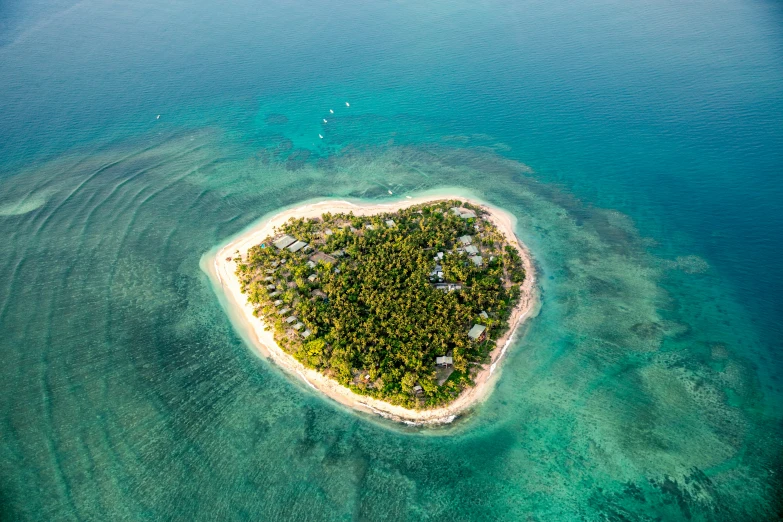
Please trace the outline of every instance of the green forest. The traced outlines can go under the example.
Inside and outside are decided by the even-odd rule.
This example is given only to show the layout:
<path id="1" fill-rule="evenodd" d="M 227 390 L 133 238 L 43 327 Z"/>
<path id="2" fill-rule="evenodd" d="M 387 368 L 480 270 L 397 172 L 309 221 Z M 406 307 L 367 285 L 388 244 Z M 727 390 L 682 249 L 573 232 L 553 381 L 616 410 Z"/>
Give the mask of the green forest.
<path id="1" fill-rule="evenodd" d="M 305 365 L 318 370 L 356 392 L 410 408 L 429 408 L 449 403 L 471 382 L 479 365 L 485 363 L 496 339 L 508 329 L 509 315 L 519 299 L 525 274 L 519 252 L 489 220 L 481 208 L 458 201 L 442 201 L 412 207 L 395 212 L 366 216 L 324 213 L 320 218 L 290 220 L 264 242 L 250 249 L 244 259 L 238 258 L 237 272 L 244 292 L 281 347 Z M 468 335 L 475 324 L 486 328 L 477 339 Z M 436 357 L 445 358 L 436 366 Z"/>

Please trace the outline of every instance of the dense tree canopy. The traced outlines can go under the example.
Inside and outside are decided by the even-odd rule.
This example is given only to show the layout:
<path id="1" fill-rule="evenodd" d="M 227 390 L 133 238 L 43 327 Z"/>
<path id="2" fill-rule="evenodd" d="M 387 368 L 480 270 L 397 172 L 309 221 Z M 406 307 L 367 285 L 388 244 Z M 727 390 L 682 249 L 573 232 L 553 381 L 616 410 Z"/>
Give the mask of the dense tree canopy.
<path id="1" fill-rule="evenodd" d="M 496 339 L 507 327 L 508 318 L 519 297 L 519 285 L 525 277 L 518 252 L 486 217 L 481 209 L 458 202 L 445 201 L 412 207 L 392 213 L 358 217 L 351 214 L 327 214 L 315 219 L 292 219 L 278 231 L 309 244 L 297 252 L 273 246 L 271 237 L 249 251 L 237 270 L 249 300 L 256 306 L 256 312 L 274 331 L 277 342 L 306 366 L 318 369 L 354 391 L 408 407 L 429 407 L 449 402 L 471 381 L 473 367 L 485 360 Z M 452 356 L 454 372 L 447 379 L 441 368 L 439 386 L 435 363 L 436 356 Z M 487 340 L 471 340 L 467 333 L 473 324 L 487 326 Z M 455 206 L 474 213 L 461 215 Z"/>

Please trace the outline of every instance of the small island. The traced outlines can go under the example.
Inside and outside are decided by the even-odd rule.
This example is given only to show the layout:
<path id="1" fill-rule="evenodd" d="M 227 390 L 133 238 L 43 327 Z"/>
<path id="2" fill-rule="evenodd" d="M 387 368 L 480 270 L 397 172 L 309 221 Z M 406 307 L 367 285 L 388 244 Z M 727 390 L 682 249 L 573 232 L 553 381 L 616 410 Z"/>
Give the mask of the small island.
<path id="1" fill-rule="evenodd" d="M 534 307 L 534 274 L 529 254 L 513 233 L 509 216 L 459 197 L 404 201 L 394 205 L 359 206 L 344 202 L 324 202 L 286 211 L 223 248 L 215 257 L 214 268 L 220 284 L 243 309 L 245 319 L 253 327 L 264 353 L 314 387 L 345 404 L 406 422 L 446 422 L 485 395 L 488 382 L 514 331 Z"/>

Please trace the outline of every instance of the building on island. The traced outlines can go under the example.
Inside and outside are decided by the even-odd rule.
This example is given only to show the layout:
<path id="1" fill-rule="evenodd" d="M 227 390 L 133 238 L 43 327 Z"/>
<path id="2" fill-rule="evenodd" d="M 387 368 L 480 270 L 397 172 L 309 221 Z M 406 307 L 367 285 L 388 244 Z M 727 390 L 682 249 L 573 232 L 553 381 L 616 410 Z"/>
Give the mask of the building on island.
<path id="1" fill-rule="evenodd" d="M 477 247 L 473 245 L 469 245 L 464 248 L 465 252 L 471 255 L 476 255 L 480 252 L 479 251 Z"/>
<path id="2" fill-rule="evenodd" d="M 473 256 L 469 258 L 476 266 L 481 267 L 483 264 L 483 260 L 482 256 L 478 255 Z"/>
<path id="3" fill-rule="evenodd" d="M 281 250 L 291 245 L 296 242 L 295 238 L 291 236 L 286 234 L 281 237 L 272 243 L 273 245 L 280 250 Z"/>
<path id="4" fill-rule="evenodd" d="M 459 238 L 459 241 L 464 245 L 470 245 L 472 241 L 472 239 L 470 235 L 464 235 Z"/>
<path id="5" fill-rule="evenodd" d="M 385 221 L 386 225 L 391 228 L 395 226 L 395 222 L 391 219 Z"/>
<path id="6" fill-rule="evenodd" d="M 318 252 L 310 256 L 309 260 L 315 263 L 321 262 L 333 264 L 336 264 L 337 259 L 331 256 L 321 252 Z"/>
<path id="7" fill-rule="evenodd" d="M 468 333 L 468 336 L 474 341 L 484 341 L 486 334 L 486 326 L 478 324 L 474 324 Z"/>
<path id="8" fill-rule="evenodd" d="M 435 285 L 435 288 L 442 291 L 447 292 L 455 291 L 457 290 L 461 290 L 462 286 L 460 284 L 448 283 L 440 283 Z"/>
<path id="9" fill-rule="evenodd" d="M 443 356 L 439 357 L 436 357 L 436 365 L 439 366 L 452 366 L 453 364 L 453 357 L 449 356 Z"/>
<path id="10" fill-rule="evenodd" d="M 307 246 L 307 242 L 301 241 L 296 241 L 296 242 L 289 246 L 288 249 L 292 252 L 296 252 Z"/>
<path id="11" fill-rule="evenodd" d="M 460 217 L 464 219 L 476 218 L 477 216 L 475 212 L 469 209 L 461 207 L 451 207 L 451 212 Z"/>

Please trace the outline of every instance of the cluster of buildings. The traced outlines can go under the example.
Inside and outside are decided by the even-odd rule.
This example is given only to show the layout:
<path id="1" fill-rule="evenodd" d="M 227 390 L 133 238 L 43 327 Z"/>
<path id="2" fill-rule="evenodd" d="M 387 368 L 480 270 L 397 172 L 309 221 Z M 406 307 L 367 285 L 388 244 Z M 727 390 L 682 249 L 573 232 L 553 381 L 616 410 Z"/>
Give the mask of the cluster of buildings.
<path id="1" fill-rule="evenodd" d="M 278 309 L 277 316 L 286 316 L 284 322 L 306 339 L 312 334 L 279 297 L 272 303 Z M 462 284 L 445 282 L 441 262 L 444 256 L 444 252 L 438 252 L 434 259 L 437 263 L 430 275 L 431 280 L 436 281 L 435 288 L 442 291 L 448 292 L 462 289 Z M 285 233 L 271 243 L 279 250 L 286 249 L 293 253 L 300 252 L 306 253 L 313 250 L 313 246 L 304 241 L 301 241 Z M 483 258 L 479 249 L 473 243 L 473 238 L 469 235 L 463 235 L 458 240 L 457 253 L 465 252 L 477 267 L 483 266 Z M 453 371 L 453 356 L 445 355 L 436 358 L 436 368 L 438 372 L 438 384 L 442 385 Z M 315 268 L 318 262 L 328 263 L 335 265 L 339 256 L 343 255 L 342 251 L 335 252 L 331 255 L 316 251 L 309 258 L 307 264 L 311 269 Z M 275 279 L 272 275 L 276 270 L 280 263 L 285 263 L 285 259 L 274 263 L 274 269 L 267 270 L 268 276 L 264 279 L 268 284 L 266 288 L 272 292 L 268 295 L 273 298 L 278 297 L 280 293 L 274 283 Z M 468 332 L 468 337 L 475 342 L 480 342 L 486 339 L 486 326 L 474 323 Z M 473 210 L 460 207 L 453 207 L 449 210 L 463 219 L 469 219 L 478 217 Z M 387 227 L 395 227 L 396 223 L 391 218 L 384 221 Z M 314 290 L 312 295 L 322 297 L 326 297 L 321 290 Z M 315 273 L 308 276 L 308 281 L 312 283 L 318 279 Z M 422 386 L 416 385 L 413 390 L 417 395 L 422 393 Z M 326 236 L 333 234 L 332 230 L 327 229 L 323 232 Z M 369 230 L 375 229 L 371 223 L 364 226 Z M 486 312 L 482 312 L 482 317 L 487 318 Z M 357 232 L 354 228 L 350 227 L 352 231 Z"/>

